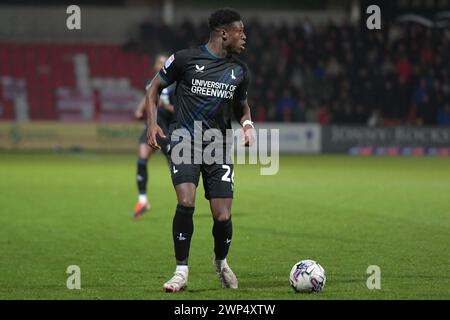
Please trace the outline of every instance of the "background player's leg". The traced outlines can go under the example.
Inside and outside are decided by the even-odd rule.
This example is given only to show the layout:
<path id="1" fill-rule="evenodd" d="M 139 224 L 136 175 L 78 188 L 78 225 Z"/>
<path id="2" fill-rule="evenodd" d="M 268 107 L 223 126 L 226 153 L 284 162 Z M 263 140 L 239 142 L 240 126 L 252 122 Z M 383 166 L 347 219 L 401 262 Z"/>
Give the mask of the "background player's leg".
<path id="1" fill-rule="evenodd" d="M 136 180 L 139 194 L 138 201 L 135 206 L 134 213 L 134 217 L 138 217 L 143 214 L 146 210 L 150 209 L 150 204 L 148 200 L 147 193 L 147 188 L 148 174 L 147 163 L 150 156 L 153 150 L 146 144 L 140 142 L 138 149 L 138 154 L 137 169 Z"/>
<path id="2" fill-rule="evenodd" d="M 152 150 L 148 145 L 144 144 L 140 144 L 139 146 L 138 153 L 137 176 L 137 183 L 139 194 L 140 195 L 142 195 L 146 197 L 147 191 L 148 172 L 147 165 L 148 160 L 152 152 Z"/>

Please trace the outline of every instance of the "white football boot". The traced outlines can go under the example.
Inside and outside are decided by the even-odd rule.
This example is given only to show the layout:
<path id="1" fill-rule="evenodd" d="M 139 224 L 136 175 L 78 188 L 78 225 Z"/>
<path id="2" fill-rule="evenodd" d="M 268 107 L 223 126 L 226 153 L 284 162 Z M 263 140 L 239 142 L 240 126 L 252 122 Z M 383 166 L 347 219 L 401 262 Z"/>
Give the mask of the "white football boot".
<path id="1" fill-rule="evenodd" d="M 238 281 L 236 276 L 229 266 L 226 260 L 227 259 L 221 260 L 215 260 L 214 258 L 214 263 L 216 271 L 223 286 L 223 287 L 228 288 L 237 289 L 238 287 Z"/>
<path id="2" fill-rule="evenodd" d="M 163 285 L 163 290 L 166 292 L 170 292 L 172 293 L 180 291 L 186 288 L 187 287 L 188 275 L 188 271 L 183 271 L 177 270 L 176 272 L 175 270 L 173 277 Z"/>

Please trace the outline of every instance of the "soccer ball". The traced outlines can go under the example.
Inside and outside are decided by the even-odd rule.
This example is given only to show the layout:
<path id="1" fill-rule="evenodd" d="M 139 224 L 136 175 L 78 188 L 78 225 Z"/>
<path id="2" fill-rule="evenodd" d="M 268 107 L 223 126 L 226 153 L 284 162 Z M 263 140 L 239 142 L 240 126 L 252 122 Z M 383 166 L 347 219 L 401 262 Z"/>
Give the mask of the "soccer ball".
<path id="1" fill-rule="evenodd" d="M 325 271 L 320 264 L 313 260 L 301 260 L 292 267 L 290 274 L 290 283 L 292 288 L 297 292 L 314 292 L 316 293 L 321 291 L 325 285 L 326 280 Z"/>

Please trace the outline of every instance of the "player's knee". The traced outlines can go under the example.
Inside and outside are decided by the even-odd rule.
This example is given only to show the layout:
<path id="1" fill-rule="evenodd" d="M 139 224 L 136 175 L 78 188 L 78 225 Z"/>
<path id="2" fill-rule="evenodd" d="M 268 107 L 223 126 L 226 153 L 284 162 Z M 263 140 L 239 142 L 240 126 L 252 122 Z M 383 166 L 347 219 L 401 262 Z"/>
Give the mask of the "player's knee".
<path id="1" fill-rule="evenodd" d="M 195 200 L 193 198 L 189 197 L 179 197 L 178 201 L 178 205 L 180 205 L 186 207 L 194 207 L 195 205 Z"/>
<path id="2" fill-rule="evenodd" d="M 228 221 L 231 216 L 231 212 L 229 208 L 225 208 L 224 207 L 220 208 L 215 208 L 213 211 L 214 218 L 219 221 Z"/>
<path id="3" fill-rule="evenodd" d="M 139 160 L 148 161 L 148 154 L 147 154 L 140 152 L 138 156 Z"/>

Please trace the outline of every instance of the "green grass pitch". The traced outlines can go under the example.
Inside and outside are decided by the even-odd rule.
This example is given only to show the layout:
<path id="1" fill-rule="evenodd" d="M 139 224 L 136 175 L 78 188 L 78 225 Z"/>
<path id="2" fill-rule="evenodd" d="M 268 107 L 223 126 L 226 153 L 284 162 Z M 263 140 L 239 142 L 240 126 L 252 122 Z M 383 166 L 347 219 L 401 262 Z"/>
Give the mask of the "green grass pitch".
<path id="1" fill-rule="evenodd" d="M 238 277 L 240 288 L 235 290 L 221 288 L 212 266 L 213 242 L 211 233 L 212 221 L 207 201 L 203 198 L 203 186 L 199 186 L 194 217 L 195 229 L 191 248 L 189 286 L 187 291 L 175 294 L 163 293 L 161 287 L 174 270 L 173 246 L 170 233 L 176 200 L 164 158 L 157 154 L 150 162 L 149 194 L 153 207 L 141 220 L 131 220 L 132 208 L 137 197 L 135 182 L 135 156 L 131 154 L 66 154 L 0 153 L 0 299 L 313 299 L 450 299 L 450 158 L 315 156 L 282 156 L 278 175 L 261 176 L 257 165 L 236 165 L 233 211 L 234 236 L 228 260 Z M 307 258 L 319 261 L 327 272 L 327 284 L 321 294 L 295 294 L 289 285 L 288 275 L 293 263 Z M 81 290 L 66 289 L 66 267 L 77 264 L 81 269 Z M 381 290 L 369 290 L 366 286 L 368 265 L 378 265 L 381 269 Z"/>

